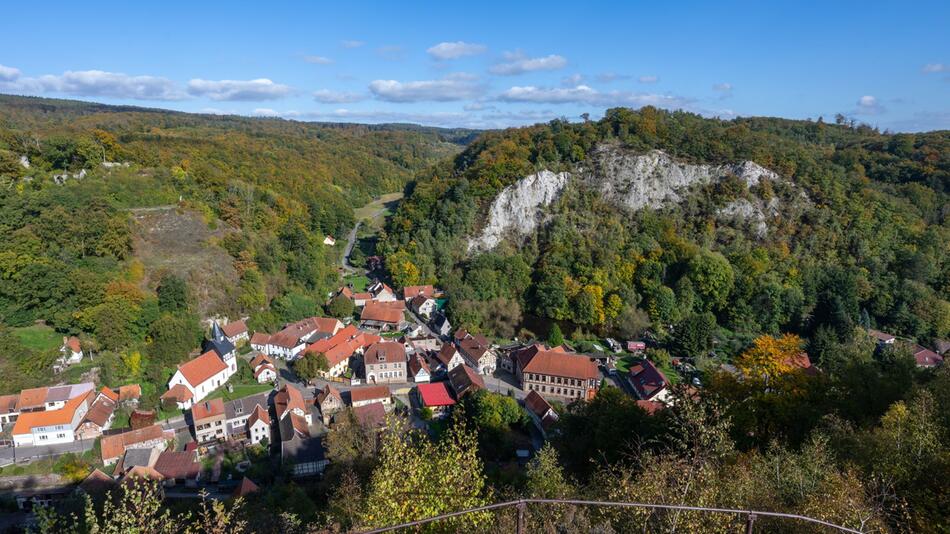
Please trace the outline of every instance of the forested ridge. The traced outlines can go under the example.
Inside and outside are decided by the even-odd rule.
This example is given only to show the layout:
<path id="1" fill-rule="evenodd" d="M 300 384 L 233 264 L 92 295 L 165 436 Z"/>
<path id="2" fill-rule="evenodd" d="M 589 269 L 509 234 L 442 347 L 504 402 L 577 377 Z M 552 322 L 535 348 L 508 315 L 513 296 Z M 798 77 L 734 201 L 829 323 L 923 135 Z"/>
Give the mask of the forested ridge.
<path id="1" fill-rule="evenodd" d="M 459 151 L 471 132 L 404 125 L 314 124 L 282 120 L 194 114 L 62 100 L 0 95 L 0 227 L 4 236 L 0 246 L 0 340 L 6 346 L 0 358 L 3 394 L 49 381 L 54 353 L 22 345 L 8 329 L 42 320 L 63 334 L 80 334 L 86 349 L 103 355 L 100 380 L 111 385 L 123 380 L 144 382 L 148 399 L 154 400 L 176 365 L 198 346 L 201 334 L 198 312 L 232 317 L 253 314 L 252 328 L 265 329 L 319 313 L 327 292 L 338 285 L 339 252 L 323 245 L 325 235 L 344 236 L 354 224 L 353 208 L 383 193 L 400 190 L 415 173 Z M 138 226 L 130 209 L 179 204 L 181 213 L 170 212 L 167 219 L 174 222 L 194 213 L 214 232 L 200 246 L 226 253 L 238 280 L 216 280 L 224 297 L 213 303 L 196 302 L 206 291 L 186 274 L 142 264 L 133 247 Z M 174 247 L 162 253 L 176 256 Z"/>

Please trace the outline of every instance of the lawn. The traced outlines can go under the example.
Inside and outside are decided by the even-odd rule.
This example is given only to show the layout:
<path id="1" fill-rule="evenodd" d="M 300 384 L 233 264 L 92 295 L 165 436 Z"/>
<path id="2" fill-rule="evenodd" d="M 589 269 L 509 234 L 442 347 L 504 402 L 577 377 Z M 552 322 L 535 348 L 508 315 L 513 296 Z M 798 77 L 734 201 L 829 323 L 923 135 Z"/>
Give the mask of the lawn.
<path id="1" fill-rule="evenodd" d="M 266 383 L 264 384 L 232 384 L 233 392 L 228 392 L 227 387 L 223 386 L 214 391 L 203 400 L 211 400 L 217 398 L 222 398 L 226 401 L 249 396 L 271 390 L 273 385 Z"/>
<path id="2" fill-rule="evenodd" d="M 630 365 L 642 358 L 631 355 L 627 355 L 618 359 L 615 363 L 615 367 L 620 375 L 624 375 L 628 373 Z M 661 366 L 657 365 L 658 369 L 663 373 L 672 384 L 677 384 L 682 380 L 679 374 L 675 369 L 670 366 Z"/>
<path id="3" fill-rule="evenodd" d="M 12 329 L 14 333 L 19 338 L 22 344 L 28 348 L 38 351 L 45 352 L 57 349 L 61 346 L 63 336 L 50 327 L 45 325 L 34 325 Z"/>
<path id="4" fill-rule="evenodd" d="M 354 275 L 348 275 L 344 277 L 344 283 L 348 285 L 352 283 L 352 290 L 355 292 L 365 292 L 370 281 L 368 277 L 364 275 Z"/>

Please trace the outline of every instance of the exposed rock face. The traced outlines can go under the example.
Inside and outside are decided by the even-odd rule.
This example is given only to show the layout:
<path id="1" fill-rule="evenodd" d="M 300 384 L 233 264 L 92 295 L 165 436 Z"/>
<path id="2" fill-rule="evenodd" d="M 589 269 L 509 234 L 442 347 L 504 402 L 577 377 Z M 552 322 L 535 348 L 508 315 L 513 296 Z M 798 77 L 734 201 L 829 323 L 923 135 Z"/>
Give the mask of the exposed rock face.
<path id="1" fill-rule="evenodd" d="M 762 179 L 777 181 L 782 180 L 777 174 L 751 161 L 724 165 L 698 165 L 677 162 L 667 154 L 658 150 L 637 154 L 623 150 L 615 145 L 603 145 L 595 149 L 590 159 L 589 167 L 579 169 L 575 174 L 544 171 L 524 178 L 503 190 L 492 203 L 485 226 L 479 235 L 469 241 L 468 250 L 490 250 L 507 236 L 523 237 L 533 232 L 544 219 L 545 208 L 557 199 L 569 183 L 574 183 L 600 192 L 604 198 L 633 211 L 648 207 L 656 209 L 681 201 L 689 189 L 721 180 L 728 176 L 736 176 L 750 186 L 758 185 Z M 778 214 L 778 200 L 773 198 L 767 205 L 742 199 L 733 202 L 719 210 L 719 216 L 752 222 L 758 236 L 763 237 L 767 231 L 767 219 Z"/>
<path id="2" fill-rule="evenodd" d="M 488 222 L 479 237 L 469 241 L 468 250 L 488 250 L 495 247 L 510 231 L 522 237 L 533 231 L 542 220 L 543 208 L 557 199 L 570 179 L 570 173 L 555 173 L 545 170 L 539 173 L 525 177 L 514 184 L 505 188 L 493 201 L 490 208 Z"/>
<path id="3" fill-rule="evenodd" d="M 734 175 L 745 181 L 748 186 L 757 185 L 762 178 L 778 180 L 778 175 L 750 161 L 739 164 L 717 166 L 684 164 L 676 162 L 664 152 L 656 150 L 640 155 L 628 153 L 606 145 L 596 150 L 593 159 L 594 167 L 591 172 L 585 173 L 585 182 L 602 193 L 604 197 L 633 210 L 637 210 L 645 207 L 658 208 L 666 204 L 682 200 L 681 195 L 688 188 L 717 181 L 729 175 Z"/>

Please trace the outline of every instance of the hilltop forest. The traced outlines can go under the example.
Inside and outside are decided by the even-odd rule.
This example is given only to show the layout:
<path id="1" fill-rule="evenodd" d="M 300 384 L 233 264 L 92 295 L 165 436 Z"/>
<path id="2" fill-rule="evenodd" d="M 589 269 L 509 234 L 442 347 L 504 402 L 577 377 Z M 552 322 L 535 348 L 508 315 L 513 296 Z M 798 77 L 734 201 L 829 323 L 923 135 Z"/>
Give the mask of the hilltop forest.
<path id="1" fill-rule="evenodd" d="M 145 395 L 153 400 L 176 365 L 198 346 L 202 333 L 198 316 L 221 315 L 233 318 L 253 312 L 254 328 L 269 328 L 318 313 L 330 289 L 337 288 L 339 253 L 323 245 L 324 235 L 344 236 L 354 225 L 353 209 L 384 193 L 397 191 L 419 171 L 459 151 L 472 132 L 394 125 L 309 124 L 280 120 L 192 114 L 60 100 L 0 95 L 0 230 L 5 237 L 0 244 L 0 375 L 3 394 L 48 381 L 55 352 L 22 345 L 11 329 L 43 321 L 63 334 L 82 334 L 85 349 L 102 354 L 102 382 L 113 384 L 129 379 L 149 384 Z M 151 252 L 140 238 L 149 231 L 134 219 L 138 209 L 176 205 L 162 221 L 170 225 L 169 247 L 158 252 L 171 257 L 157 267 L 142 259 Z M 210 233 L 197 236 L 194 271 L 204 271 L 204 279 L 184 268 L 187 236 L 178 228 L 193 218 Z M 201 297 L 218 294 L 213 301 Z"/>

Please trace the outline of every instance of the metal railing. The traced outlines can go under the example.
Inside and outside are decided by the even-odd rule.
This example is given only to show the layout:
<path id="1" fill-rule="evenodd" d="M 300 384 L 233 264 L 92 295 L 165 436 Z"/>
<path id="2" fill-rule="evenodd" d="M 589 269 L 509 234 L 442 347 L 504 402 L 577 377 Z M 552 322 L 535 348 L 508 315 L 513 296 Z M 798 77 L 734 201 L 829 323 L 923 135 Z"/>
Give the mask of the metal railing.
<path id="1" fill-rule="evenodd" d="M 863 534 L 863 532 L 811 517 L 795 514 L 737 509 L 676 505 L 567 499 L 548 499 L 526 498 L 483 506 L 390 526 L 364 531 L 363 534 L 376 534 L 425 525 L 434 522 L 473 513 L 496 510 L 512 507 L 517 508 L 517 534 L 525 534 L 525 512 L 528 504 L 565 504 L 586 506 L 633 508 L 644 508 L 658 510 L 670 510 L 725 514 L 730 514 L 745 518 L 745 534 L 752 534 L 755 521 L 760 517 L 770 517 L 794 520 L 820 525 L 842 532 L 854 534 Z"/>

